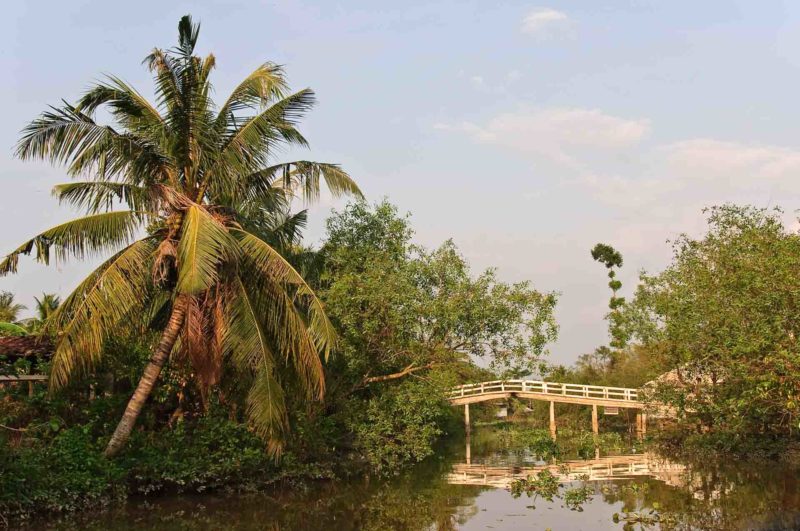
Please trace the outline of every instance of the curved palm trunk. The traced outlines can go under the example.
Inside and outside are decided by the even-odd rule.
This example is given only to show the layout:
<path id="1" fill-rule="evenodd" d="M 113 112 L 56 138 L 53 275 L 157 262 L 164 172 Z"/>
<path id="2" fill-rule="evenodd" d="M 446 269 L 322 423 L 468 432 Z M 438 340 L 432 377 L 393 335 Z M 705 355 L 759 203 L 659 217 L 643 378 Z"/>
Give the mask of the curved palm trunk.
<path id="1" fill-rule="evenodd" d="M 163 366 L 168 358 L 177 338 L 184 321 L 188 300 L 188 296 L 182 295 L 177 298 L 173 308 L 168 323 L 156 348 L 150 360 L 145 368 L 141 379 L 127 406 L 125 411 L 114 433 L 109 441 L 104 453 L 106 457 L 113 457 L 124 447 L 132 431 L 136 421 L 161 372 Z"/>

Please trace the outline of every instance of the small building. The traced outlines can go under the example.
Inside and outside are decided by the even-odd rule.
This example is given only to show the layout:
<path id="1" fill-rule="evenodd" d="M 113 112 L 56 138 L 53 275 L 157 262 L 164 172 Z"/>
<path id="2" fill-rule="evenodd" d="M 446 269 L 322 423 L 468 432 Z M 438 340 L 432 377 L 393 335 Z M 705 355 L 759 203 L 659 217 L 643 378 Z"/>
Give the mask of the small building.
<path id="1" fill-rule="evenodd" d="M 51 340 L 47 336 L 29 335 L 27 336 L 18 336 L 0 337 L 0 374 L 8 374 L 13 366 L 21 359 L 28 360 L 31 365 L 31 372 L 35 373 L 38 364 L 51 359 L 54 351 L 54 346 Z"/>

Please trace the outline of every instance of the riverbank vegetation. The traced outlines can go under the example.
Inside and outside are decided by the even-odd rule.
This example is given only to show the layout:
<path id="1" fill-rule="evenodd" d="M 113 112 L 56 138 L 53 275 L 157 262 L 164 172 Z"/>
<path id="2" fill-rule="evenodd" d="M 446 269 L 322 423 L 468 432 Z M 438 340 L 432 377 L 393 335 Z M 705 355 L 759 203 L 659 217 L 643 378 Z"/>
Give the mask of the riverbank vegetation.
<path id="1" fill-rule="evenodd" d="M 134 89 L 113 76 L 94 86 L 76 103 L 53 108 L 24 130 L 17 155 L 65 165 L 69 174 L 82 180 L 55 187 L 56 197 L 87 214 L 29 239 L 0 262 L 2 274 L 15 273 L 24 254 L 43 262 L 111 255 L 63 301 L 56 296 L 42 297 L 40 317 L 27 323 L 19 319 L 23 306 L 10 294 L 3 294 L 4 375 L 48 374 L 50 386 L 6 384 L 0 403 L 3 472 L 0 487 L 0 510 L 8 516 L 91 507 L 134 494 L 254 488 L 288 477 L 328 477 L 346 472 L 388 474 L 430 455 L 437 440 L 455 425 L 444 391 L 459 381 L 535 370 L 556 333 L 554 293 L 540 293 L 527 283 L 506 284 L 490 270 L 474 276 L 452 241 L 431 250 L 412 244 L 411 222 L 387 202 L 369 206 L 353 180 L 337 165 L 304 161 L 277 163 L 273 155 L 284 146 L 306 147 L 297 122 L 314 104 L 311 90 L 291 92 L 280 68 L 267 62 L 246 78 L 220 106 L 210 100 L 214 56 L 194 56 L 200 28 L 187 17 L 180 21 L 178 47 L 153 51 L 145 61 L 155 77 L 156 104 L 150 104 Z M 301 246 L 307 211 L 293 208 L 295 198 L 313 203 L 324 183 L 334 195 L 350 195 L 357 200 L 328 219 L 327 236 L 316 250 Z M 111 126 L 95 121 L 101 107 L 113 121 Z"/>
<path id="2" fill-rule="evenodd" d="M 39 511 L 66 511 L 102 505 L 130 495 L 256 489 L 281 481 L 360 474 L 388 475 L 430 456 L 441 437 L 462 428 L 445 395 L 459 383 L 535 375 L 554 381 L 639 388 L 674 411 L 672 426 L 661 435 L 673 448 L 693 444 L 731 452 L 754 451 L 773 456 L 797 439 L 800 400 L 800 320 L 800 235 L 784 226 L 779 212 L 732 206 L 710 209 L 708 232 L 699 238 L 682 235 L 674 243 L 674 259 L 662 273 L 643 274 L 632 298 L 619 297 L 622 252 L 599 243 L 590 255 L 606 267 L 612 292 L 608 317 L 611 340 L 570 367 L 548 365 L 546 348 L 557 338 L 556 293 L 538 291 L 530 282 L 504 283 L 493 269 L 475 273 L 451 240 L 429 249 L 414 243 L 412 221 L 388 201 L 366 202 L 354 180 L 337 164 L 274 160 L 280 147 L 307 147 L 297 122 L 314 104 L 311 90 L 290 91 L 281 68 L 268 62 L 252 72 L 222 104 L 211 101 L 214 56 L 194 56 L 200 29 L 187 17 L 180 21 L 178 47 L 153 51 L 145 61 L 155 77 L 155 104 L 114 76 L 92 87 L 79 101 L 49 110 L 24 130 L 17 155 L 64 165 L 74 181 L 54 188 L 57 198 L 87 214 L 33 237 L 0 261 L 0 274 L 15 273 L 24 254 L 42 261 L 103 257 L 105 261 L 70 294 L 45 294 L 36 301 L 36 318 L 20 319 L 24 308 L 11 293 L 0 293 L 0 337 L 3 375 L 48 374 L 49 386 L 8 384 L 0 390 L 0 515 L 17 518 Z M 302 238 L 308 215 L 294 201 L 314 202 L 323 187 L 352 201 L 329 216 L 322 241 L 310 248 Z M 544 430 L 507 431 L 546 458 L 559 457 L 559 449 Z M 513 413 L 544 419 L 543 404 L 511 403 Z M 589 458 L 599 441 L 578 434 L 578 456 Z M 628 443 L 609 432 L 598 443 L 612 451 Z M 631 422 L 623 414 L 602 422 L 624 430 Z M 588 408 L 565 406 L 580 425 Z M 101 107 L 114 125 L 96 122 Z"/>
<path id="3" fill-rule="evenodd" d="M 645 386 L 649 398 L 671 406 L 673 416 L 661 438 L 672 450 L 685 449 L 778 456 L 797 443 L 800 397 L 800 322 L 796 314 L 800 289 L 800 234 L 784 225 L 783 212 L 744 206 L 726 205 L 707 209 L 708 225 L 706 233 L 698 238 L 681 235 L 672 242 L 673 260 L 663 272 L 655 274 L 642 273 L 633 299 L 612 310 L 610 324 L 612 338 L 625 340 L 626 347 L 603 346 L 581 357 L 573 367 L 553 367 L 549 375 L 553 380 L 631 387 Z"/>

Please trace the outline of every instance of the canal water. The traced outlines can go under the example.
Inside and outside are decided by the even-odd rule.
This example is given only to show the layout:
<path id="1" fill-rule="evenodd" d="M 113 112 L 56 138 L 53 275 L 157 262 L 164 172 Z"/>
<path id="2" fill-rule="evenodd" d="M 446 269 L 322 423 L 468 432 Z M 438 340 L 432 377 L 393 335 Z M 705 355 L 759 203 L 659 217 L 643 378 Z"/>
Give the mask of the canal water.
<path id="1" fill-rule="evenodd" d="M 620 439 L 588 453 L 584 444 L 558 449 L 559 459 L 554 458 L 552 449 L 538 437 L 514 436 L 488 428 L 478 428 L 467 446 L 463 439 L 441 449 L 437 455 L 395 478 L 322 483 L 301 489 L 281 489 L 259 494 L 209 494 L 127 502 L 124 506 L 96 513 L 79 515 L 60 522 L 50 522 L 50 528 L 110 530 L 382 530 L 633 530 L 646 529 L 771 530 L 800 529 L 800 469 L 783 464 L 759 462 L 679 462 L 638 449 L 636 443 Z M 517 481 L 529 477 L 532 482 L 516 484 L 520 496 L 516 497 L 510 491 Z M 548 481 L 558 487 L 548 492 L 540 486 Z"/>

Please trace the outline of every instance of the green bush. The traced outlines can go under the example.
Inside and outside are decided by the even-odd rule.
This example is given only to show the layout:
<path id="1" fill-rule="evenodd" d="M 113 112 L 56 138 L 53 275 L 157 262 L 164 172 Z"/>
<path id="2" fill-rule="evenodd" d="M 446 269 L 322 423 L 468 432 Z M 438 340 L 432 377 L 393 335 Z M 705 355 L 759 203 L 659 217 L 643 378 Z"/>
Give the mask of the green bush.
<path id="1" fill-rule="evenodd" d="M 72 511 L 105 504 L 125 494 L 122 482 L 125 472 L 121 465 L 102 458 L 101 449 L 85 427 L 77 427 L 60 432 L 49 444 L 14 449 L 7 445 L 0 448 L 0 513 L 12 517 L 23 517 L 34 511 L 51 511 L 55 512 Z"/>
<path id="2" fill-rule="evenodd" d="M 292 454 L 285 454 L 279 464 L 268 455 L 261 440 L 248 430 L 246 425 L 229 419 L 214 409 L 206 415 L 157 431 L 136 431 L 128 449 L 115 460 L 108 460 L 101 455 L 106 438 L 97 436 L 97 423 L 102 423 L 103 400 L 97 399 L 97 405 L 86 414 L 95 420 L 66 430 L 56 420 L 40 429 L 38 438 L 23 439 L 19 445 L 0 444 L 0 514 L 15 520 L 37 513 L 75 511 L 104 505 L 132 494 L 147 495 L 166 493 L 200 492 L 217 489 L 251 490 L 284 478 L 331 477 L 331 471 L 324 466 L 298 463 Z"/>
<path id="3" fill-rule="evenodd" d="M 443 432 L 443 426 L 450 413 L 450 407 L 443 398 L 444 395 L 440 389 L 427 383 L 413 380 L 408 380 L 388 389 L 363 403 L 363 411 L 353 423 L 352 428 L 356 438 L 356 445 L 377 472 L 383 474 L 393 473 L 406 464 L 417 462 L 432 454 L 434 442 Z"/>
<path id="4" fill-rule="evenodd" d="M 197 492 L 224 487 L 246 487 L 253 484 L 266 483 L 276 475 L 276 464 L 266 454 L 263 442 L 250 432 L 244 424 L 230 421 L 219 414 L 211 413 L 192 422 L 181 422 L 175 428 L 154 432 L 138 432 L 121 459 L 128 472 L 128 482 L 131 492 L 146 494 L 160 491 L 183 492 Z"/>

